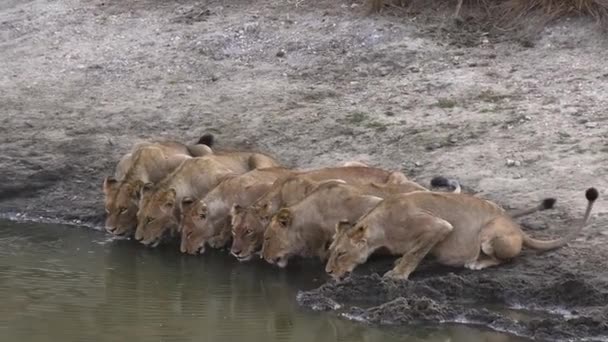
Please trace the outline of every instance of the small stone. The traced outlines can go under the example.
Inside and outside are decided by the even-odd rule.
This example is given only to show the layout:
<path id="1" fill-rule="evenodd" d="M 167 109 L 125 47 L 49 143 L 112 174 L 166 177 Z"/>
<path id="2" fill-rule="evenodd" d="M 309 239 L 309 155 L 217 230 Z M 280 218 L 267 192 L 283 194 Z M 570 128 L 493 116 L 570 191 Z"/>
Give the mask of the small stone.
<path id="1" fill-rule="evenodd" d="M 585 122 L 585 127 L 588 128 L 596 128 L 598 126 L 597 122 L 587 122 L 586 124 Z"/>
<path id="2" fill-rule="evenodd" d="M 286 53 L 285 52 L 284 50 L 279 50 L 276 54 L 276 56 L 280 58 L 284 57 Z"/>
<path id="3" fill-rule="evenodd" d="M 418 67 L 412 66 L 408 68 L 409 71 L 413 73 L 419 73 L 420 71 L 420 69 Z"/>
<path id="4" fill-rule="evenodd" d="M 422 164 L 420 162 L 416 161 L 417 162 L 414 162 L 415 167 L 420 167 Z"/>
<path id="5" fill-rule="evenodd" d="M 215 81 L 219 80 L 219 77 L 216 75 L 212 75 L 211 77 L 211 81 L 213 82 L 217 82 Z"/>
<path id="6" fill-rule="evenodd" d="M 506 160 L 506 165 L 509 167 L 515 166 L 515 160 L 509 159 Z"/>

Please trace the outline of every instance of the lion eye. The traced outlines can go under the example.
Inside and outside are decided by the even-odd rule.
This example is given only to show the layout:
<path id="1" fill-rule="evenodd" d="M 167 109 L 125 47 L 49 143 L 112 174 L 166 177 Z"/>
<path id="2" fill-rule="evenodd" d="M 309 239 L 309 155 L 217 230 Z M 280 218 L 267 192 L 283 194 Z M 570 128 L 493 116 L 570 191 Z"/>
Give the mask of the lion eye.
<path id="1" fill-rule="evenodd" d="M 110 214 L 110 210 L 107 208 L 105 208 L 105 212 L 108 214 Z"/>
<path id="2" fill-rule="evenodd" d="M 191 239 L 192 235 L 192 232 L 188 232 L 186 236 L 188 238 L 186 239 Z"/>
<path id="3" fill-rule="evenodd" d="M 247 235 L 251 235 L 253 233 L 252 229 L 247 229 L 246 232 Z"/>
<path id="4" fill-rule="evenodd" d="M 146 224 L 147 224 L 151 223 L 154 219 L 155 218 L 147 217 L 146 220 Z"/>
<path id="5" fill-rule="evenodd" d="M 342 251 L 338 253 L 338 258 L 339 258 L 345 255 L 347 253 L 344 251 Z"/>
<path id="6" fill-rule="evenodd" d="M 126 212 L 127 210 L 127 208 L 126 207 L 122 207 L 121 209 L 120 207 L 120 213 L 122 214 Z"/>
<path id="7" fill-rule="evenodd" d="M 206 214 L 202 213 L 200 214 L 199 215 L 200 219 L 206 219 Z"/>

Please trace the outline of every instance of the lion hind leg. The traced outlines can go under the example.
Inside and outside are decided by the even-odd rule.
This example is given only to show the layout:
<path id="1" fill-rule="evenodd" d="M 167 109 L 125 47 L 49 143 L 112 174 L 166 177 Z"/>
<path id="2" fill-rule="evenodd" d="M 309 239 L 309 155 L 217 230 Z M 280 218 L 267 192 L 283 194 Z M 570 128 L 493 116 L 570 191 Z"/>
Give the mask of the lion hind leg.
<path id="1" fill-rule="evenodd" d="M 505 261 L 516 257 L 521 251 L 523 245 L 523 241 L 517 225 L 507 217 L 501 216 L 493 220 L 481 229 L 481 244 L 480 248 L 483 253 L 475 260 L 464 266 L 471 269 L 482 269 L 488 267 L 497 265 Z"/>
<path id="2" fill-rule="evenodd" d="M 453 231 L 453 226 L 447 221 L 437 217 L 427 214 L 416 214 L 409 219 L 407 229 L 412 231 L 412 241 L 407 241 L 407 251 L 397 261 L 395 267 L 383 276 L 396 279 L 406 280 L 432 248 L 445 239 Z"/>

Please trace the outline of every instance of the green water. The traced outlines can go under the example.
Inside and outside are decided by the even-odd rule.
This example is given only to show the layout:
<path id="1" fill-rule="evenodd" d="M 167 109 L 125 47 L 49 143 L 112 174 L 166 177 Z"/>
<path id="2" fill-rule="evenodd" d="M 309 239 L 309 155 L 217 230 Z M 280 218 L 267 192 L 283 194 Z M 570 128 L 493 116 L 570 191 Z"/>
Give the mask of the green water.
<path id="1" fill-rule="evenodd" d="M 524 341 L 507 335 L 481 331 L 465 326 L 402 328 L 373 327 L 339 318 L 335 314 L 313 312 L 298 306 L 294 297 L 299 289 L 309 289 L 319 286 L 323 280 L 322 268 L 306 266 L 280 270 L 262 262 L 239 263 L 225 253 L 218 252 L 199 257 L 185 256 L 172 249 L 149 250 L 129 241 L 114 241 L 104 233 L 85 228 L 0 221 L 0 291 L 2 298 L 0 309 L 0 341 L 215 341 L 219 342 L 242 341 L 254 342 L 289 341 L 344 341 L 389 342 L 396 341 L 505 342 Z"/>

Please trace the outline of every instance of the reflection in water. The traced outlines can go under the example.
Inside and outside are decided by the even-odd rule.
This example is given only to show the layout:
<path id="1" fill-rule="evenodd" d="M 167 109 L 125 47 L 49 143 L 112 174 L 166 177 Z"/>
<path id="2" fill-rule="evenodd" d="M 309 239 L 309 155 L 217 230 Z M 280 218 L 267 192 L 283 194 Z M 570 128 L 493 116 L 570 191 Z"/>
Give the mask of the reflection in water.
<path id="1" fill-rule="evenodd" d="M 505 335 L 459 326 L 412 328 L 378 328 L 341 319 L 332 314 L 312 312 L 298 307 L 294 297 L 298 290 L 318 287 L 325 278 L 322 267 L 307 265 L 281 270 L 259 261 L 239 263 L 225 253 L 213 252 L 200 257 L 182 256 L 174 249 L 148 250 L 128 241 L 110 241 L 105 234 L 90 229 L 34 224 L 0 222 L 0 291 L 5 299 L 0 307 L 0 336 L 7 341 L 230 341 L 245 340 L 249 342 L 286 341 L 408 341 L 495 342 L 522 341 Z"/>

